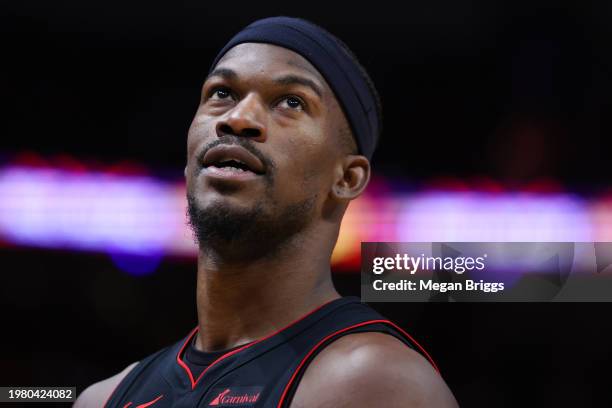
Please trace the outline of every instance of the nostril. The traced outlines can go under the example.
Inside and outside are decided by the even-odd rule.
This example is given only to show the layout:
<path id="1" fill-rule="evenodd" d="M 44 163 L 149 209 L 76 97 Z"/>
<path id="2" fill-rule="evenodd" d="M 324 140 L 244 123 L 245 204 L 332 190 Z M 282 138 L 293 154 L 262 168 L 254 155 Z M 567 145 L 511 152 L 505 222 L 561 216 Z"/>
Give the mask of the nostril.
<path id="1" fill-rule="evenodd" d="M 256 137 L 260 136 L 261 132 L 257 129 L 251 128 L 246 128 L 241 132 L 244 136 L 249 137 Z"/>
<path id="2" fill-rule="evenodd" d="M 227 123 L 219 123 L 217 126 L 217 132 L 218 136 L 231 135 L 240 136 L 250 138 L 256 138 L 261 136 L 262 132 L 260 129 L 253 127 L 236 128 Z"/>
<path id="3" fill-rule="evenodd" d="M 225 124 L 221 124 L 218 129 L 223 134 L 233 134 L 234 132 L 232 128 L 229 125 Z"/>

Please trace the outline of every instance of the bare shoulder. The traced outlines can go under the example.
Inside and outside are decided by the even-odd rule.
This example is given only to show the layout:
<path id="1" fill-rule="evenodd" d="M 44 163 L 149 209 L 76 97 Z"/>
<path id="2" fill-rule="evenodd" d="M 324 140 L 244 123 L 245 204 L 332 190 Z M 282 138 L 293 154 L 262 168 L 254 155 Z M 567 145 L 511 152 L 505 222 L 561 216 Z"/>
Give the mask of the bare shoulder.
<path id="1" fill-rule="evenodd" d="M 139 362 L 134 362 L 119 373 L 113 376 L 99 382 L 93 384 L 87 388 L 82 392 L 74 403 L 73 408 L 100 408 L 107 400 L 117 386 L 134 367 Z"/>
<path id="2" fill-rule="evenodd" d="M 450 390 L 440 375 L 422 355 L 411 349 L 394 337 L 385 333 L 370 332 L 350 334 L 337 339 L 319 353 L 307 368 L 298 386 L 291 407 L 296 408 L 317 406 L 321 408 L 334 407 L 364 407 L 381 406 L 415 408 L 419 407 L 446 408 L 457 408 L 458 404 Z"/>

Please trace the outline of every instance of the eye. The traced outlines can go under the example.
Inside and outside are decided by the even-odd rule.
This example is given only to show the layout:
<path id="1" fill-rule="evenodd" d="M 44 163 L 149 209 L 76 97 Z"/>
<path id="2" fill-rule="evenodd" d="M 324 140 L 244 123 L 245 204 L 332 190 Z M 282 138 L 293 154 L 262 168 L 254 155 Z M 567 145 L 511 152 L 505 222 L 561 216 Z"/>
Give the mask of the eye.
<path id="1" fill-rule="evenodd" d="M 220 88 L 215 88 L 209 93 L 209 97 L 210 99 L 221 100 L 228 99 L 226 98 L 231 97 L 231 93 L 229 89 L 222 87 L 218 87 Z"/>
<path id="2" fill-rule="evenodd" d="M 295 96 L 289 96 L 282 99 L 279 105 L 283 106 L 281 107 L 286 107 L 292 110 L 296 110 L 301 111 L 305 109 L 305 103 L 299 98 Z"/>

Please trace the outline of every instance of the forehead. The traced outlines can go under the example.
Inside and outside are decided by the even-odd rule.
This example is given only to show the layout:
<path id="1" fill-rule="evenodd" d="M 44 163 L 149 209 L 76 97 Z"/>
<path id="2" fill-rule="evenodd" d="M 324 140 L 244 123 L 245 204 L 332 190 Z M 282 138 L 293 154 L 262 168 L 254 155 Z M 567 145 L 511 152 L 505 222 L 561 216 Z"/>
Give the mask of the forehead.
<path id="1" fill-rule="evenodd" d="M 270 44 L 260 43 L 243 43 L 237 45 L 229 50 L 217 63 L 216 67 L 230 67 L 238 72 L 250 73 L 250 72 L 262 75 L 271 75 L 280 72 L 287 72 L 298 73 L 313 77 L 321 83 L 325 88 L 329 88 L 323 77 L 312 64 L 298 53 L 282 47 Z"/>

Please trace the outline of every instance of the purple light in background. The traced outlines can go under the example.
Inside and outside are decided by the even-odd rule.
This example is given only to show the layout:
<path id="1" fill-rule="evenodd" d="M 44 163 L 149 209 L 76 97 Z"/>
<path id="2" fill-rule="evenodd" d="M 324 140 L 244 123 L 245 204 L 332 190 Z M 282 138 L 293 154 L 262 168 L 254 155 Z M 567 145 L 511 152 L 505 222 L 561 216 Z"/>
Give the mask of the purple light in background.
<path id="1" fill-rule="evenodd" d="M 32 169 L 15 167 L 3 169 L 0 173 L 0 234 L 13 243 L 45 247 L 111 251 L 115 250 L 137 254 L 147 254 L 166 250 L 174 245 L 171 241 L 186 231 L 184 206 L 174 186 L 143 177 L 130 177 L 101 174 L 73 174 L 68 172 L 48 169 Z"/>
<path id="2" fill-rule="evenodd" d="M 585 204 L 581 199 L 571 195 L 537 195 L 518 193 L 509 194 L 464 192 L 460 193 L 450 193 L 438 192 L 407 196 L 398 216 L 398 227 L 397 236 L 399 241 L 410 242 L 557 242 L 590 241 L 593 237 L 592 229 Z"/>
<path id="3" fill-rule="evenodd" d="M 96 251 L 110 253 L 118 265 L 137 274 L 154 270 L 163 255 L 196 256 L 197 249 L 185 218 L 185 189 L 183 183 L 167 183 L 148 177 L 76 172 L 62 170 L 19 167 L 0 168 L 0 237 L 7 242 L 22 245 Z M 358 255 L 360 241 L 420 242 L 522 242 L 559 242 L 591 241 L 612 236 L 612 200 L 604 199 L 587 203 L 575 196 L 568 194 L 492 193 L 463 191 L 459 192 L 432 192 L 398 195 L 389 189 L 384 192 L 371 193 L 351 204 L 344 220 L 334 262 L 340 262 Z"/>

